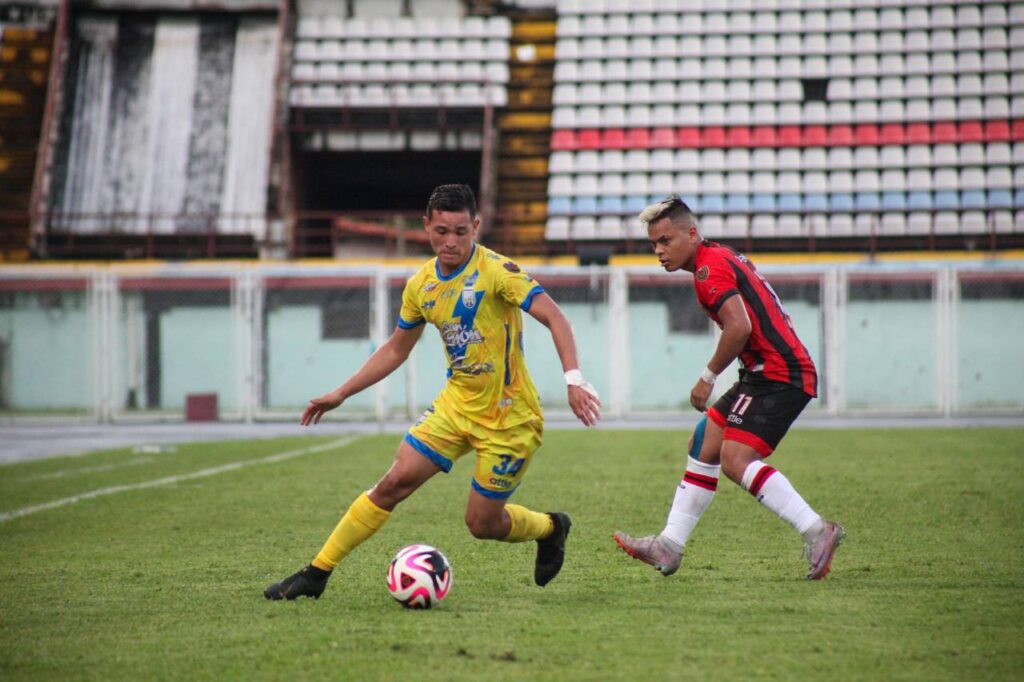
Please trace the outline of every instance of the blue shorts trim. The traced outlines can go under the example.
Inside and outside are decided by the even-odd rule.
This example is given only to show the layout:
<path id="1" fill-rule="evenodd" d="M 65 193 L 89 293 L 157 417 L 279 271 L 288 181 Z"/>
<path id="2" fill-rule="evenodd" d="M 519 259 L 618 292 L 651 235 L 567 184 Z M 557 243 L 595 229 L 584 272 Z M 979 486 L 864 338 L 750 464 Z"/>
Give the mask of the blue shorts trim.
<path id="1" fill-rule="evenodd" d="M 484 496 L 491 499 L 506 499 L 512 495 L 519 486 L 507 491 L 495 491 L 482 487 L 475 479 L 471 479 L 472 489 Z"/>
<path id="2" fill-rule="evenodd" d="M 422 455 L 432 462 L 446 473 L 450 471 L 453 465 L 451 460 L 438 453 L 408 432 L 404 437 L 404 441 L 409 444 Z"/>
<path id="3" fill-rule="evenodd" d="M 520 306 L 521 310 L 528 312 L 532 304 L 533 298 L 537 295 L 544 292 L 543 287 L 538 284 L 532 289 L 530 291 Z"/>
<path id="4" fill-rule="evenodd" d="M 397 322 L 397 326 L 402 329 L 412 329 L 424 324 L 426 319 L 421 319 L 417 321 L 411 322 L 406 321 L 400 317 L 399 317 Z"/>

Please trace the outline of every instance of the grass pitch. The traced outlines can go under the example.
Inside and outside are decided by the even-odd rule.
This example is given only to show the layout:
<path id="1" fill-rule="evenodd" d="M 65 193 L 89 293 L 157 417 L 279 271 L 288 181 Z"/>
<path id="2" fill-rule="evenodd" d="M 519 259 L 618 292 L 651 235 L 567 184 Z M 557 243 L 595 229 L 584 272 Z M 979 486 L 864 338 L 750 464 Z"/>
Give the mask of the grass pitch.
<path id="1" fill-rule="evenodd" d="M 398 442 L 397 435 L 362 438 L 345 447 L 242 468 L 216 468 L 337 439 L 311 438 L 185 445 L 173 453 L 138 454 L 121 450 L 0 467 L 0 515 L 116 485 L 128 489 L 0 522 L 0 679 L 224 679 L 705 680 L 1011 680 L 1024 675 L 1024 466 L 1022 429 L 821 431 L 795 429 L 771 460 L 820 513 L 843 521 L 849 533 L 825 582 L 807 583 L 797 535 L 738 488 L 725 480 L 688 547 L 682 570 L 669 579 L 621 553 L 610 537 L 617 528 L 637 534 L 660 531 L 682 468 L 685 432 L 624 431 L 550 432 L 514 501 L 537 510 L 568 510 L 575 519 L 564 572 L 544 590 L 532 585 L 533 545 L 474 541 L 462 522 L 472 465 L 463 460 L 449 476 L 438 476 L 397 510 L 387 525 L 340 566 L 320 601 L 266 602 L 263 586 L 299 568 L 315 553 L 348 503 L 386 470 Z M 405 611 L 389 597 L 384 584 L 387 565 L 395 550 L 414 541 L 438 545 L 452 561 L 455 586 L 445 602 L 432 611 Z M 130 489 L 139 483 L 213 469 L 215 474 L 144 489 Z"/>

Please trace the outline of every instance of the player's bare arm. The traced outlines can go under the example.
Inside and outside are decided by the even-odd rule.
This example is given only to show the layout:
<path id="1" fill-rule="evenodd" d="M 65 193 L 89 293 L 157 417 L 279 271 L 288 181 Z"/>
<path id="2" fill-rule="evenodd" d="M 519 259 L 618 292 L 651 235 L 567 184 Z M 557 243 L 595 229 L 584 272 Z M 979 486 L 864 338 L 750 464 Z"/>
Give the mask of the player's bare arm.
<path id="1" fill-rule="evenodd" d="M 707 366 L 708 374 L 699 378 L 691 391 L 690 402 L 699 411 L 704 412 L 713 387 L 714 378 L 732 363 L 744 348 L 751 333 L 751 323 L 741 296 L 733 295 L 722 304 L 717 314 L 721 322 L 722 332 L 714 353 Z"/>
<path id="2" fill-rule="evenodd" d="M 318 398 L 312 399 L 302 414 L 301 425 L 317 424 L 325 413 L 340 406 L 348 398 L 375 384 L 393 372 L 404 363 L 422 334 L 425 325 L 420 325 L 410 329 L 396 328 L 390 338 L 369 357 L 365 363 L 340 387 Z"/>
<path id="3" fill-rule="evenodd" d="M 530 305 L 529 314 L 550 330 L 554 344 L 564 371 L 579 370 L 579 365 L 572 326 L 555 301 L 546 292 L 536 296 Z M 586 381 L 582 385 L 568 385 L 568 402 L 573 412 L 581 422 L 588 426 L 594 426 L 600 418 L 599 410 L 601 403 L 595 392 L 588 391 Z"/>

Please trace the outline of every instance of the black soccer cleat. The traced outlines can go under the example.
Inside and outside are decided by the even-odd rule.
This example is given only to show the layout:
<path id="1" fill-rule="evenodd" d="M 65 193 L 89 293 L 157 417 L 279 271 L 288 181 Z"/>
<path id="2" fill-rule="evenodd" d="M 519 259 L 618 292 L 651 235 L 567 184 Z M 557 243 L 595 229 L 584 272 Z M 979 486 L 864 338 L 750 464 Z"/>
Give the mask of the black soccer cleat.
<path id="1" fill-rule="evenodd" d="M 299 571 L 267 587 L 264 592 L 265 598 L 271 600 L 293 600 L 301 596 L 305 596 L 318 599 L 324 591 L 331 572 L 323 570 L 311 565 L 307 565 Z"/>
<path id="2" fill-rule="evenodd" d="M 537 540 L 537 554 L 535 566 L 535 581 L 537 585 L 543 587 L 557 576 L 563 566 L 565 545 L 572 523 L 569 515 L 563 512 L 550 512 L 549 516 L 553 521 L 554 529 L 551 535 L 546 538 Z"/>

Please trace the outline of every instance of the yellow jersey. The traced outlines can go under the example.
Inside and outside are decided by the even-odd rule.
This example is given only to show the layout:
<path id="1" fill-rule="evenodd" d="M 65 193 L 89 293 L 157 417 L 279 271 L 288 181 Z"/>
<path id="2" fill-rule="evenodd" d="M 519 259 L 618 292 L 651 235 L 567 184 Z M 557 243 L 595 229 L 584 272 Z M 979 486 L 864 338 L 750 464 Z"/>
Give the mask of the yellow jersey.
<path id="1" fill-rule="evenodd" d="M 430 321 L 439 330 L 448 360 L 448 381 L 433 405 L 437 408 L 458 413 L 491 429 L 501 430 L 542 418 L 540 401 L 524 361 L 521 311 L 529 311 L 533 298 L 544 289 L 511 260 L 479 244 L 475 244 L 465 265 L 448 276 L 442 275 L 435 258 L 427 262 L 406 282 L 397 326 L 407 330 Z"/>

